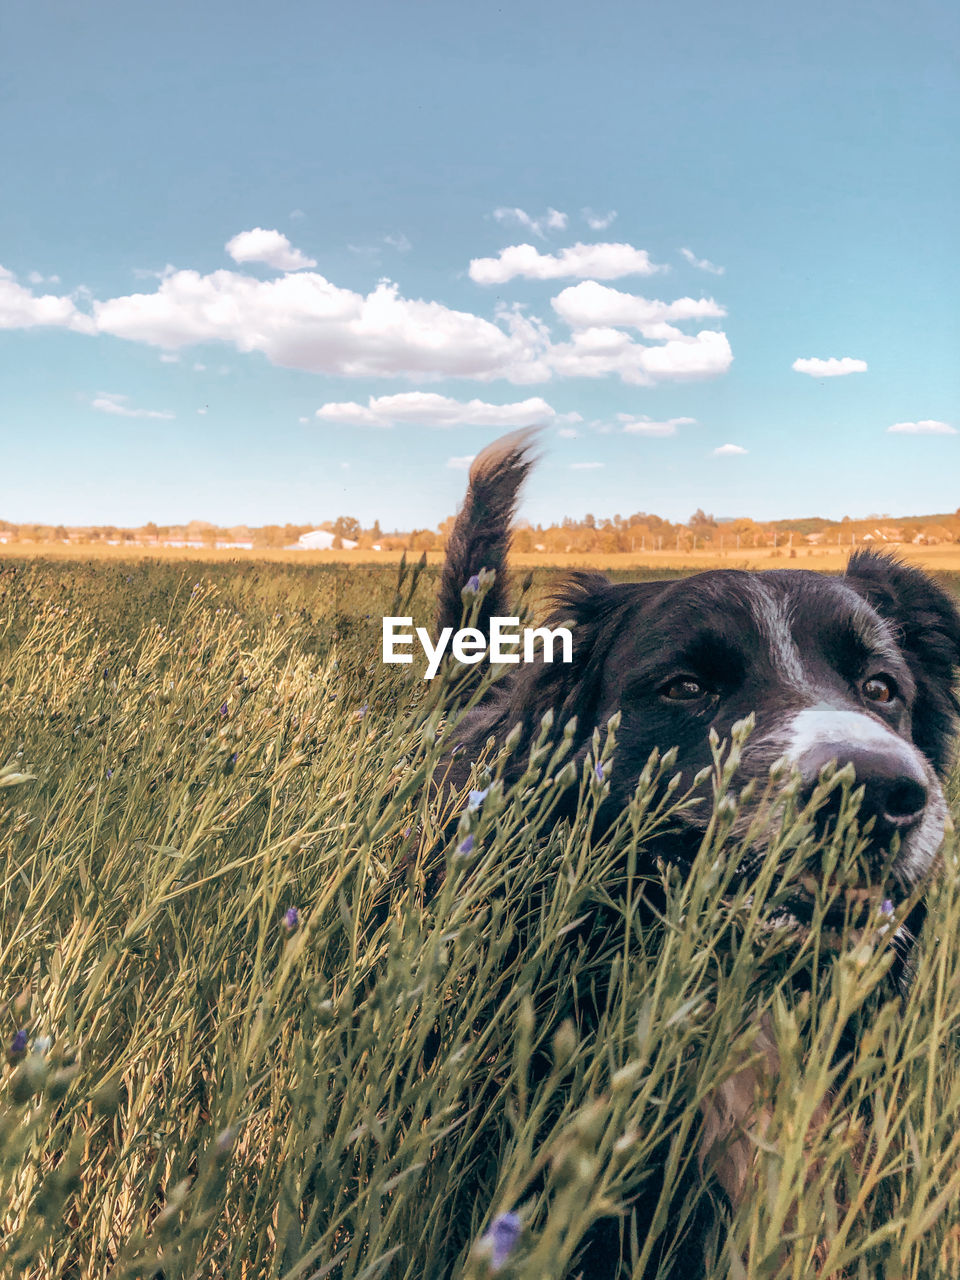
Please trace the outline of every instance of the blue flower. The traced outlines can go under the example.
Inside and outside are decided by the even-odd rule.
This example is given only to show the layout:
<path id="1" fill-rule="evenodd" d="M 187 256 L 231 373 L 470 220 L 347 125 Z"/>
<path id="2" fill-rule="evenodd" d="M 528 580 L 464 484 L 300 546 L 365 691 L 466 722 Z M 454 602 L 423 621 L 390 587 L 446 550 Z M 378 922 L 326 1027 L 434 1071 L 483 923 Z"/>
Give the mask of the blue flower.
<path id="1" fill-rule="evenodd" d="M 11 1041 L 8 1052 L 11 1057 L 17 1057 L 25 1053 L 28 1039 L 28 1033 L 26 1029 L 21 1029 L 16 1032 Z"/>
<path id="2" fill-rule="evenodd" d="M 604 780 L 604 770 L 602 762 L 598 761 L 595 766 L 595 775 L 598 781 L 602 783 Z"/>
<path id="3" fill-rule="evenodd" d="M 468 580 L 464 587 L 464 591 L 475 594 L 479 592 L 480 584 L 479 575 L 473 574 Z"/>
<path id="4" fill-rule="evenodd" d="M 489 791 L 489 787 L 481 790 L 471 790 L 468 795 L 468 802 L 467 806 L 469 812 L 479 809 L 487 795 Z"/>
<path id="5" fill-rule="evenodd" d="M 473 833 L 467 835 L 458 847 L 457 851 L 458 855 L 465 856 L 470 854 L 474 848 L 475 840 Z"/>
<path id="6" fill-rule="evenodd" d="M 894 913 L 894 906 L 892 901 L 886 898 L 882 903 L 880 909 L 881 914 L 887 916 L 892 916 Z"/>
<path id="7" fill-rule="evenodd" d="M 517 1213 L 507 1212 L 497 1216 L 491 1223 L 481 1240 L 489 1251 L 490 1263 L 490 1270 L 495 1273 L 501 1269 L 512 1253 L 522 1233 L 522 1221 Z"/>
<path id="8" fill-rule="evenodd" d="M 283 918 L 284 926 L 291 933 L 297 929 L 299 924 L 299 910 L 295 907 L 289 907 L 285 913 Z"/>
<path id="9" fill-rule="evenodd" d="M 226 702 L 221 705 L 220 711 L 220 716 L 225 718 L 228 714 L 229 708 Z"/>

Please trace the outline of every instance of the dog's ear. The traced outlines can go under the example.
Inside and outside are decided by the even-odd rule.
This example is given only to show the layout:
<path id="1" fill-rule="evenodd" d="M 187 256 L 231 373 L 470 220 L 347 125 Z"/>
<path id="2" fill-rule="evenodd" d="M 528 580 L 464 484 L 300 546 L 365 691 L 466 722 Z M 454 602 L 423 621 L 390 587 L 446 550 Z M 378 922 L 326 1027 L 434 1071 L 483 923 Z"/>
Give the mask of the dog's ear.
<path id="1" fill-rule="evenodd" d="M 956 603 L 943 589 L 921 570 L 874 552 L 858 552 L 848 562 L 845 580 L 896 628 L 898 639 L 917 685 L 917 698 L 914 711 L 914 740 L 941 776 L 949 765 L 950 741 L 960 709 L 954 686 L 960 659 L 960 614 Z"/>
<path id="2" fill-rule="evenodd" d="M 581 572 L 571 575 L 553 596 L 553 610 L 543 624 L 551 628 L 565 625 L 571 628 L 573 656 L 572 663 L 535 663 L 522 669 L 514 685 L 506 718 L 525 727 L 523 742 L 535 738 L 542 716 L 553 708 L 555 730 L 559 732 L 572 716 L 577 718 L 577 744 L 589 741 L 596 726 L 606 661 L 613 644 L 632 609 L 643 606 L 662 592 L 669 582 L 613 583 L 602 574 Z"/>

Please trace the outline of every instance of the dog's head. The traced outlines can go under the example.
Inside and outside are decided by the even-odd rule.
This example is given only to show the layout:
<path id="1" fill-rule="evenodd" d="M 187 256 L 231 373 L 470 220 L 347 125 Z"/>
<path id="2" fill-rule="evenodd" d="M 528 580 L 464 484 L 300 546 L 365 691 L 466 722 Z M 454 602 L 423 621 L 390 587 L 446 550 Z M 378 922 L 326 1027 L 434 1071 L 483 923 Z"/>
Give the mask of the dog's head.
<path id="1" fill-rule="evenodd" d="M 628 802 L 652 748 L 678 747 L 677 767 L 687 785 L 711 761 L 710 730 L 727 739 L 735 723 L 753 712 L 757 724 L 743 752 L 740 779 L 766 778 L 774 761 L 784 758 L 800 772 L 804 786 L 812 791 L 825 764 L 852 765 L 863 794 L 858 821 L 871 821 L 870 856 L 880 866 L 896 835 L 900 843 L 893 873 L 903 893 L 927 876 L 942 840 L 947 809 L 940 783 L 947 769 L 958 708 L 953 683 L 960 657 L 960 615 L 948 595 L 922 572 L 882 556 L 865 552 L 853 558 L 843 579 L 797 570 L 756 573 L 722 570 L 665 582 L 616 584 L 599 575 L 578 575 L 559 598 L 554 620 L 569 619 L 574 626 L 574 664 L 530 669 L 520 680 L 529 723 L 551 705 L 559 723 L 577 715 L 580 750 L 585 754 L 594 729 L 619 710 L 622 716 L 609 805 L 620 809 Z M 708 817 L 705 804 L 702 819 L 692 810 L 690 837 Z"/>

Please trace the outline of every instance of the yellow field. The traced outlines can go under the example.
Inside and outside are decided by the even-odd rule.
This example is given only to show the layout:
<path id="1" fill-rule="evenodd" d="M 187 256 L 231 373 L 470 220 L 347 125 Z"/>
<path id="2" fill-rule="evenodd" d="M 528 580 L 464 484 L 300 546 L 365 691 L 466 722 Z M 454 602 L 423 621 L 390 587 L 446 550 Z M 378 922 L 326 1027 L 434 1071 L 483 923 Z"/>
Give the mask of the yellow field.
<path id="1" fill-rule="evenodd" d="M 515 553 L 510 560 L 514 568 L 598 569 L 603 570 L 659 569 L 700 570 L 715 568 L 759 569 L 802 568 L 833 573 L 843 568 L 850 554 L 850 547 L 799 547 L 793 554 L 785 549 L 762 548 L 716 552 L 691 552 L 599 553 L 577 554 Z M 107 559 L 111 560 L 150 559 L 201 563 L 205 562 L 258 561 L 312 564 L 397 564 L 401 558 L 401 551 L 316 551 L 203 549 L 85 544 L 8 543 L 0 545 L 0 557 L 41 557 L 71 560 Z M 878 549 L 889 552 L 924 569 L 960 572 L 960 543 L 925 546 L 877 544 Z M 427 552 L 427 562 L 435 566 L 443 561 L 442 551 Z M 418 560 L 420 553 L 407 553 L 409 560 Z"/>

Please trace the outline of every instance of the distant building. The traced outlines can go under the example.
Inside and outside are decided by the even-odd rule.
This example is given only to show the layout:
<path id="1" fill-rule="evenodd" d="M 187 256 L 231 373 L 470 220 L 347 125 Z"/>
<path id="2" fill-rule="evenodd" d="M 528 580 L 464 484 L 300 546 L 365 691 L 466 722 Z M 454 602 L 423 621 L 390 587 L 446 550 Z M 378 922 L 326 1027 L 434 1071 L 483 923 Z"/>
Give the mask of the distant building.
<path id="1" fill-rule="evenodd" d="M 297 543 L 285 549 L 298 550 L 325 550 L 332 549 L 336 538 L 335 534 L 326 530 L 318 529 L 306 533 L 300 536 Z M 358 546 L 358 542 L 347 539 L 341 539 L 341 548 L 349 550 L 354 549 Z"/>

